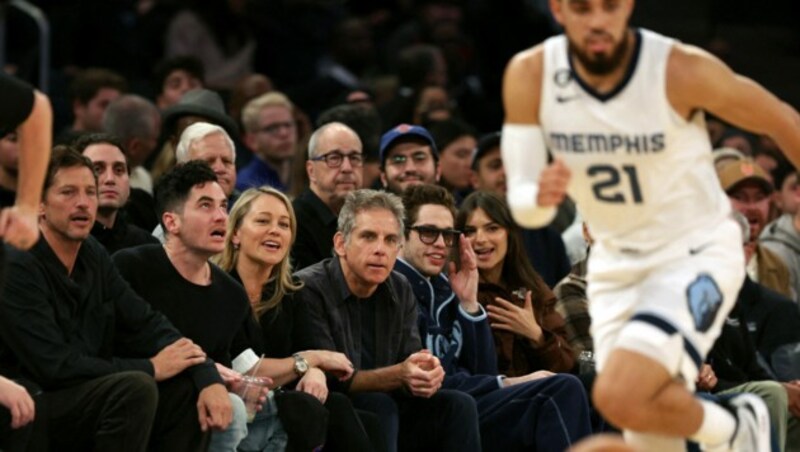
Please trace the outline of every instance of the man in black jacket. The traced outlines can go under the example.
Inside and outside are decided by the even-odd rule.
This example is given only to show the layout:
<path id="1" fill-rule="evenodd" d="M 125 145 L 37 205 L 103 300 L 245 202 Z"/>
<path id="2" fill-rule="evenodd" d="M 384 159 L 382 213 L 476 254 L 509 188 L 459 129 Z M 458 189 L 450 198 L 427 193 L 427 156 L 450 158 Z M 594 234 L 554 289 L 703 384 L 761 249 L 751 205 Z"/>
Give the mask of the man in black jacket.
<path id="1" fill-rule="evenodd" d="M 781 450 L 792 451 L 800 450 L 800 393 L 800 382 L 795 381 L 779 383 L 761 366 L 743 314 L 742 298 L 740 297 L 723 326 L 722 331 L 707 359 L 707 363 L 703 365 L 696 383 L 698 390 L 711 392 L 716 395 L 725 395 L 746 392 L 754 393 L 762 398 L 768 408 L 774 431 Z"/>
<path id="2" fill-rule="evenodd" d="M 46 411 L 37 414 L 34 441 L 50 441 L 53 450 L 121 450 L 144 451 L 151 437 L 151 450 L 203 450 L 205 437 L 200 431 L 227 426 L 230 420 L 230 404 L 219 374 L 200 348 L 181 336 L 163 316 L 153 311 L 121 278 L 104 249 L 89 235 L 97 210 L 97 183 L 91 161 L 69 148 L 58 150 L 51 161 L 45 181 L 39 225 L 42 237 L 29 252 L 10 250 L 7 286 L 0 303 L 0 371 L 7 376 L 26 380 L 43 391 L 36 403 Z"/>

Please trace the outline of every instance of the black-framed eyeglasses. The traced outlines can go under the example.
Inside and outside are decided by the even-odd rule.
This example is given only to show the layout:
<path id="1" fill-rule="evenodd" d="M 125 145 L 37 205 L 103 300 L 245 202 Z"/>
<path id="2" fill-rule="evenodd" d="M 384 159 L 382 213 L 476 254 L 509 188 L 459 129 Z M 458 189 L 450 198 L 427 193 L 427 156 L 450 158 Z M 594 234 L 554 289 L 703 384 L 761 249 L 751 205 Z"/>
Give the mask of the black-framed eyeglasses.
<path id="1" fill-rule="evenodd" d="M 349 160 L 352 167 L 361 167 L 363 164 L 363 154 L 358 152 L 346 154 L 336 151 L 324 155 L 311 158 L 310 161 L 324 161 L 329 168 L 337 168 L 341 166 L 345 158 Z"/>
<path id="2" fill-rule="evenodd" d="M 395 166 L 400 167 L 405 166 L 409 160 L 415 165 L 421 165 L 425 163 L 432 157 L 430 153 L 422 151 L 412 153 L 411 155 L 396 154 L 391 156 L 387 158 L 386 163 L 391 166 Z"/>
<path id="3" fill-rule="evenodd" d="M 461 231 L 453 229 L 441 229 L 430 226 L 412 226 L 407 229 L 417 232 L 422 243 L 427 245 L 431 245 L 435 243 L 440 235 L 441 235 L 446 246 L 449 247 L 453 246 L 455 240 L 461 233 Z"/>

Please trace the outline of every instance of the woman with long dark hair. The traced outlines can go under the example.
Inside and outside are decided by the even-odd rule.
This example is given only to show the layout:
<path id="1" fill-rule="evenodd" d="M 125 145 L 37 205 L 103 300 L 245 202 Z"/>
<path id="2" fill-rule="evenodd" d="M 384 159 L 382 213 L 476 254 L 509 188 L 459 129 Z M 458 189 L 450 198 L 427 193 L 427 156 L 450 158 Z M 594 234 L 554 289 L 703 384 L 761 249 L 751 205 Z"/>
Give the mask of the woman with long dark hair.
<path id="1" fill-rule="evenodd" d="M 492 193 L 480 191 L 471 194 L 463 201 L 456 220 L 456 228 L 462 230 L 475 250 L 480 278 L 478 300 L 487 310 L 493 331 L 500 372 L 508 376 L 518 376 L 541 370 L 564 372 L 572 370 L 575 364 L 575 356 L 566 339 L 563 318 L 554 310 L 556 298 L 529 261 L 523 247 L 519 228 L 512 219 L 509 208 L 503 199 Z"/>
<path id="2" fill-rule="evenodd" d="M 342 394 L 328 392 L 325 371 L 344 378 L 352 373 L 352 364 L 343 354 L 324 350 L 301 350 L 302 344 L 307 343 L 303 319 L 303 308 L 292 294 L 302 287 L 302 283 L 293 279 L 289 254 L 296 235 L 296 220 L 291 203 L 284 194 L 272 188 L 262 187 L 247 190 L 240 196 L 230 212 L 224 250 L 217 260 L 218 265 L 242 283 L 249 297 L 254 316 L 248 336 L 253 351 L 266 357 L 260 365 L 259 375 L 270 377 L 276 386 L 289 387 L 294 386 L 295 390 L 279 392 L 275 397 L 279 417 L 288 435 L 288 450 L 310 450 L 323 444 L 308 443 L 315 434 L 328 435 L 324 450 L 372 450 L 368 437 L 348 398 Z M 238 450 L 270 450 L 267 437 L 271 432 L 264 432 L 255 438 L 247 437 Z"/>

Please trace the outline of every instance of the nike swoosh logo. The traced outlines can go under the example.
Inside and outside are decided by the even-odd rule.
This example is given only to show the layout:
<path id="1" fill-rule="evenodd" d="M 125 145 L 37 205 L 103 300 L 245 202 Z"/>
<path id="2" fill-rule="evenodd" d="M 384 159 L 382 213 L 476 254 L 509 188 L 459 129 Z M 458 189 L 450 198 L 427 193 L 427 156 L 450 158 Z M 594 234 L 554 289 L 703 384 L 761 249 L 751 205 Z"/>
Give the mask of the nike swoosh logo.
<path id="1" fill-rule="evenodd" d="M 565 96 L 557 95 L 555 100 L 559 103 L 563 103 L 578 99 L 580 97 L 576 95 L 570 96 Z"/>
<path id="2" fill-rule="evenodd" d="M 693 248 L 689 248 L 689 254 L 692 255 L 696 255 L 700 253 L 704 250 L 712 245 L 712 243 L 710 242 L 703 245 Z"/>

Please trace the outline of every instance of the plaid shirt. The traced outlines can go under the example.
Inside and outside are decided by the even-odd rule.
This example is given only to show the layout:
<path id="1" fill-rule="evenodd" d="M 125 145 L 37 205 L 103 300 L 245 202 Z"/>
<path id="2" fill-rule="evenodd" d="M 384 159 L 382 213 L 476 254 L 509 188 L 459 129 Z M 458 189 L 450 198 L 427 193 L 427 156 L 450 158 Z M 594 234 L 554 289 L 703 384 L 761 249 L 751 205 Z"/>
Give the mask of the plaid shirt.
<path id="1" fill-rule="evenodd" d="M 588 307 L 588 301 L 586 292 L 587 284 L 585 277 L 587 268 L 586 260 L 582 260 L 573 266 L 569 275 L 556 285 L 554 292 L 557 298 L 555 309 L 565 320 L 565 328 L 568 342 L 578 355 L 582 351 L 593 351 L 593 341 L 589 331 L 591 323 Z"/>

